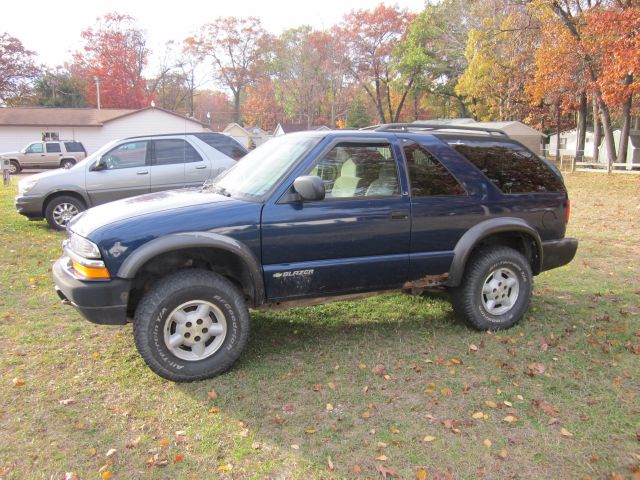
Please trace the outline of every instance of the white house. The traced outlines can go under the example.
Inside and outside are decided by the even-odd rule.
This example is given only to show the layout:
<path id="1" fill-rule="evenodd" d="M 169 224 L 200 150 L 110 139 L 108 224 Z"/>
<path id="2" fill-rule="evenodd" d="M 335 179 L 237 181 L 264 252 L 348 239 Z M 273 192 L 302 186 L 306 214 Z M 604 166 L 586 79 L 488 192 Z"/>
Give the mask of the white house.
<path id="1" fill-rule="evenodd" d="M 247 149 L 251 149 L 261 145 L 270 139 L 271 137 L 266 131 L 256 126 L 248 126 L 244 127 L 236 123 L 229 123 L 222 132 L 223 133 L 230 136 Z"/>
<path id="2" fill-rule="evenodd" d="M 560 155 L 575 157 L 577 150 L 577 131 L 575 129 L 565 131 L 560 133 Z M 640 130 L 631 130 L 627 152 L 626 164 L 630 167 L 633 165 L 640 165 Z M 585 160 L 589 161 L 593 158 L 594 146 L 594 135 L 592 131 L 587 131 L 584 153 Z M 558 138 L 557 134 L 549 135 L 548 154 L 555 155 Z M 606 162 L 606 146 L 603 138 L 599 147 L 599 162 L 605 164 Z M 617 128 L 613 133 L 615 146 L 617 152 L 620 142 L 621 131 Z"/>
<path id="3" fill-rule="evenodd" d="M 274 130 L 273 137 L 284 135 L 290 133 L 312 130 L 332 130 L 325 125 L 312 125 L 309 129 L 305 123 L 304 125 L 298 124 L 293 124 L 279 123 Z"/>
<path id="4" fill-rule="evenodd" d="M 0 108 L 0 151 L 14 151 L 22 148 L 31 142 L 46 140 L 74 140 L 82 142 L 89 155 L 110 141 L 126 137 L 153 134 L 198 132 L 209 131 L 207 125 L 196 120 L 170 111 L 155 107 L 149 107 L 137 110 L 127 109 L 59 108 L 22 107 L 16 108 Z"/>
<path id="5" fill-rule="evenodd" d="M 489 128 L 500 130 L 504 132 L 511 138 L 518 141 L 527 147 L 533 152 L 538 154 L 542 153 L 542 146 L 545 135 L 538 131 L 518 121 L 486 122 L 477 122 L 470 118 L 457 118 L 453 119 L 420 120 L 413 123 L 440 123 L 448 125 L 452 125 Z"/>

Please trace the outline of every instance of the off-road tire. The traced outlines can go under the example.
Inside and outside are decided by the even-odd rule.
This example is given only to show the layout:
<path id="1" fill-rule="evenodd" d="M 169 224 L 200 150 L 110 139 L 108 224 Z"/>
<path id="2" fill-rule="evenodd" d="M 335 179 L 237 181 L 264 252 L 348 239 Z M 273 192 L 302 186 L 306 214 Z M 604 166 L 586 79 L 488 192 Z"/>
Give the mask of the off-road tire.
<path id="1" fill-rule="evenodd" d="M 74 216 L 86 209 L 86 205 L 82 201 L 75 197 L 67 195 L 61 195 L 55 197 L 48 202 L 45 209 L 45 217 L 50 227 L 55 230 L 65 230 L 68 222 L 72 217 L 60 220 L 60 209 L 69 209 L 70 213 L 76 212 Z"/>
<path id="2" fill-rule="evenodd" d="M 10 160 L 10 167 L 9 171 L 11 175 L 19 174 L 22 170 L 22 168 L 18 161 L 14 160 Z"/>
<path id="3" fill-rule="evenodd" d="M 63 159 L 60 163 L 60 168 L 67 169 L 73 167 L 76 163 L 77 162 L 71 159 Z"/>
<path id="4" fill-rule="evenodd" d="M 190 382 L 214 377 L 226 371 L 236 362 L 248 341 L 250 326 L 248 310 L 242 293 L 228 280 L 220 275 L 206 270 L 188 269 L 171 274 L 158 281 L 142 298 L 135 311 L 133 330 L 136 347 L 143 359 L 150 369 L 163 378 L 176 382 Z M 165 331 L 171 324 L 170 314 L 186 303 L 198 301 L 207 302 L 216 306 L 225 316 L 226 332 L 223 342 L 215 352 L 202 360 L 184 360 L 172 353 L 165 341 Z"/>
<path id="5" fill-rule="evenodd" d="M 530 301 L 533 284 L 533 277 L 530 264 L 522 254 L 514 249 L 502 246 L 490 246 L 481 248 L 472 255 L 465 269 L 463 280 L 459 286 L 451 289 L 451 293 L 453 308 L 457 317 L 470 327 L 483 331 L 507 329 L 513 326 L 524 316 Z M 489 303 L 483 290 L 494 271 L 512 272 L 512 276 L 517 282 L 517 296 L 508 311 L 501 314 L 492 314 L 488 308 Z M 509 288 L 502 286 L 505 290 L 505 295 L 509 295 Z"/>

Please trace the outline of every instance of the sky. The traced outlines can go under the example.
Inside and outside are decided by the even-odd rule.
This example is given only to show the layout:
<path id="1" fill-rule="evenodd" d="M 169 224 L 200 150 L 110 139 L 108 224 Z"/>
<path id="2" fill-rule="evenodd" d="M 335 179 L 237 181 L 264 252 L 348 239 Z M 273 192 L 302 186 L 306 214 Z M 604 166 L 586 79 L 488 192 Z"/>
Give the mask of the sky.
<path id="1" fill-rule="evenodd" d="M 146 31 L 149 48 L 153 51 L 149 68 L 153 68 L 156 58 L 162 54 L 166 42 L 170 40 L 180 41 L 197 31 L 202 24 L 207 23 L 218 17 L 234 16 L 238 17 L 257 16 L 267 30 L 276 35 L 285 29 L 306 24 L 318 29 L 329 27 L 339 22 L 343 15 L 354 9 L 372 9 L 382 0 L 339 0 L 299 1 L 231 0 L 227 1 L 213 0 L 206 1 L 184 0 L 165 2 L 154 0 L 60 0 L 56 2 L 38 0 L 16 1 L 4 0 L 0 14 L 0 33 L 6 32 L 20 40 L 26 48 L 38 54 L 37 61 L 52 68 L 70 60 L 72 53 L 80 48 L 80 32 L 94 24 L 96 17 L 113 12 L 130 15 L 137 19 L 137 25 Z M 424 7 L 424 0 L 385 1 L 387 5 L 397 5 L 419 13 Z"/>

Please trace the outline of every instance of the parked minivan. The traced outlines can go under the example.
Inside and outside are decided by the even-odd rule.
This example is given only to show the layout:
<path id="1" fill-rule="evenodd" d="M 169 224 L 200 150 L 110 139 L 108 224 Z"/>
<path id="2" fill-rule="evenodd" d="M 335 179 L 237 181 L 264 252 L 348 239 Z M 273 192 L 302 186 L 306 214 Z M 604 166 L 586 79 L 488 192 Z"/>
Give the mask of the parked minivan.
<path id="1" fill-rule="evenodd" d="M 127 197 L 165 190 L 199 186 L 218 175 L 236 163 L 248 151 L 237 142 L 222 133 L 196 133 L 132 137 L 111 142 L 67 170 L 59 170 L 32 175 L 20 181 L 15 204 L 17 211 L 31 220 L 45 219 L 53 229 L 62 230 L 71 218 L 90 207 Z"/>

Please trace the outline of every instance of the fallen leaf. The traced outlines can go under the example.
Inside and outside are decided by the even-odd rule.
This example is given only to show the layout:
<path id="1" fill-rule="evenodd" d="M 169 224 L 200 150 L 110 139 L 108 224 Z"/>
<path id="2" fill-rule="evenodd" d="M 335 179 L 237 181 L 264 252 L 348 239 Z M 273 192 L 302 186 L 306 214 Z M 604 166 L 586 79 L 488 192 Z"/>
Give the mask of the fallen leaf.
<path id="1" fill-rule="evenodd" d="M 533 362 L 528 365 L 528 369 L 524 372 L 529 376 L 540 375 L 544 374 L 546 369 L 545 365 L 541 363 Z"/>
<path id="2" fill-rule="evenodd" d="M 461 365 L 463 362 L 459 359 L 455 358 L 452 358 L 447 362 L 447 366 Z"/>
<path id="3" fill-rule="evenodd" d="M 213 415 L 217 414 L 218 412 L 219 414 L 219 409 L 216 407 L 212 407 L 211 409 L 210 407 L 209 413 Z"/>
<path id="4" fill-rule="evenodd" d="M 512 407 L 514 405 L 510 402 L 505 400 L 504 402 L 503 400 L 503 404 L 508 407 Z"/>
<path id="5" fill-rule="evenodd" d="M 136 448 L 139 444 L 141 441 L 141 436 L 137 436 L 137 437 L 126 444 L 126 447 L 131 449 L 132 448 Z"/>
<path id="6" fill-rule="evenodd" d="M 300 446 L 299 448 L 299 445 L 295 444 L 293 444 L 292 443 L 291 448 L 295 450 L 299 450 Z"/>
<path id="7" fill-rule="evenodd" d="M 516 416 L 512 415 L 508 415 L 502 419 L 504 421 L 511 424 L 512 424 L 518 421 L 518 419 Z"/>
<path id="8" fill-rule="evenodd" d="M 328 382 L 327 386 L 331 389 L 334 390 L 336 387 L 335 383 L 331 382 Z"/>
<path id="9" fill-rule="evenodd" d="M 382 476 L 385 480 L 388 476 L 389 477 L 397 478 L 399 476 L 397 471 L 394 469 L 381 465 L 376 467 L 376 469 Z"/>
<path id="10" fill-rule="evenodd" d="M 484 417 L 484 413 L 480 411 L 479 412 L 475 412 L 472 416 L 472 418 L 477 419 L 482 419 Z"/>
<path id="11" fill-rule="evenodd" d="M 79 476 L 74 472 L 66 472 L 64 476 L 64 480 L 80 480 Z M 3 476 L 0 472 L 0 476 L 3 477 L 4 475 Z"/>
<path id="12" fill-rule="evenodd" d="M 67 399 L 61 400 L 58 402 L 62 405 L 68 405 L 76 403 L 76 400 L 72 398 Z"/>
<path id="13" fill-rule="evenodd" d="M 394 434 L 399 434 L 400 432 L 398 428 L 394 426 L 395 427 L 391 427 L 391 432 Z"/>
<path id="14" fill-rule="evenodd" d="M 362 472 L 362 468 L 360 464 L 355 464 L 353 468 L 354 473 L 356 474 L 360 474 Z"/>
<path id="15" fill-rule="evenodd" d="M 286 412 L 292 412 L 294 411 L 294 407 L 293 404 L 289 403 L 290 404 L 285 404 L 282 409 Z"/>
<path id="16" fill-rule="evenodd" d="M 318 431 L 315 429 L 308 429 L 304 431 L 308 434 L 314 434 Z"/>
<path id="17" fill-rule="evenodd" d="M 436 439 L 436 437 L 434 436 L 428 435 L 423 438 L 423 442 L 429 443 L 435 441 Z"/>
<path id="18" fill-rule="evenodd" d="M 379 364 L 372 368 L 372 372 L 377 375 L 381 377 L 384 377 L 385 373 L 385 369 L 384 365 Z"/>
<path id="19" fill-rule="evenodd" d="M 500 458 L 504 460 L 505 459 L 506 459 L 508 454 L 507 453 L 506 449 L 502 448 L 504 449 L 499 450 L 501 451 L 496 455 Z"/>
<path id="20" fill-rule="evenodd" d="M 559 423 L 559 419 L 554 417 L 555 418 L 551 418 L 548 422 L 548 425 L 553 425 Z"/>
<path id="21" fill-rule="evenodd" d="M 12 380 L 14 388 L 15 387 L 20 387 L 24 385 L 25 385 L 25 381 L 22 380 L 18 378 L 15 378 Z"/>
<path id="22" fill-rule="evenodd" d="M 331 472 L 332 471 L 336 468 L 335 467 L 332 461 L 331 456 L 328 456 L 327 459 L 328 468 Z"/>
<path id="23" fill-rule="evenodd" d="M 388 460 L 388 457 L 385 455 L 379 455 L 379 456 L 374 459 L 381 461 L 384 461 Z"/>
<path id="24" fill-rule="evenodd" d="M 213 389 L 212 390 L 208 392 L 208 398 L 210 399 L 214 399 L 218 398 L 218 396 L 217 392 Z"/>
<path id="25" fill-rule="evenodd" d="M 314 386 L 313 384 L 312 390 L 316 392 L 320 392 L 322 389 L 322 384 L 315 384 Z"/>
<path id="26" fill-rule="evenodd" d="M 180 453 L 177 453 L 175 457 L 173 463 L 175 464 L 180 462 L 184 460 L 184 454 Z"/>
<path id="27" fill-rule="evenodd" d="M 447 388 L 445 388 L 441 389 L 441 395 L 451 396 L 452 394 L 452 393 L 451 389 Z"/>
<path id="28" fill-rule="evenodd" d="M 473 352 L 477 352 L 478 351 L 478 347 L 474 344 L 470 344 L 472 345 L 469 345 L 469 351 Z"/>
<path id="29" fill-rule="evenodd" d="M 108 480 L 112 477 L 112 473 L 108 470 L 106 470 L 100 473 L 101 477 L 104 480 Z"/>
<path id="30" fill-rule="evenodd" d="M 495 401 L 488 400 L 484 403 L 489 407 L 493 409 L 497 408 L 498 406 Z"/>
<path id="31" fill-rule="evenodd" d="M 545 412 L 547 415 L 552 416 L 556 416 L 556 414 L 560 411 L 557 409 L 552 407 L 544 402 L 537 400 L 533 399 L 535 400 L 531 400 L 531 403 L 538 408 Z"/>
<path id="32" fill-rule="evenodd" d="M 159 445 L 162 446 L 168 446 L 169 444 L 169 440 L 167 438 L 163 438 L 159 441 Z"/>
<path id="33" fill-rule="evenodd" d="M 251 448 L 255 450 L 257 450 L 261 448 L 261 444 L 258 442 L 254 442 L 251 444 Z"/>
<path id="34" fill-rule="evenodd" d="M 232 464 L 228 463 L 227 464 L 223 464 L 218 466 L 217 470 L 223 472 L 227 473 L 227 472 L 231 471 L 233 467 Z"/>
<path id="35" fill-rule="evenodd" d="M 487 448 L 491 448 L 492 444 L 492 442 L 488 439 L 486 439 L 483 441 L 483 445 Z"/>
<path id="36" fill-rule="evenodd" d="M 327 411 L 331 411 L 335 409 L 334 408 L 333 404 L 329 403 L 327 403 L 325 408 L 326 408 Z"/>
<path id="37" fill-rule="evenodd" d="M 110 457 L 116 454 L 117 450 L 112 448 L 108 450 L 106 454 L 106 457 Z"/>
<path id="38" fill-rule="evenodd" d="M 369 411 L 366 411 L 361 414 L 361 417 L 367 419 L 368 417 L 369 419 L 371 415 Z"/>
<path id="39" fill-rule="evenodd" d="M 427 469 L 418 469 L 415 476 L 416 480 L 427 480 L 428 478 L 428 474 L 426 470 Z"/>
<path id="40" fill-rule="evenodd" d="M 367 365 L 366 364 L 361 362 L 359 365 L 359 368 L 362 369 L 366 369 L 367 367 Z"/>
<path id="41" fill-rule="evenodd" d="M 560 431 L 561 435 L 567 437 L 572 437 L 573 435 L 573 434 L 564 428 L 561 428 Z"/>

